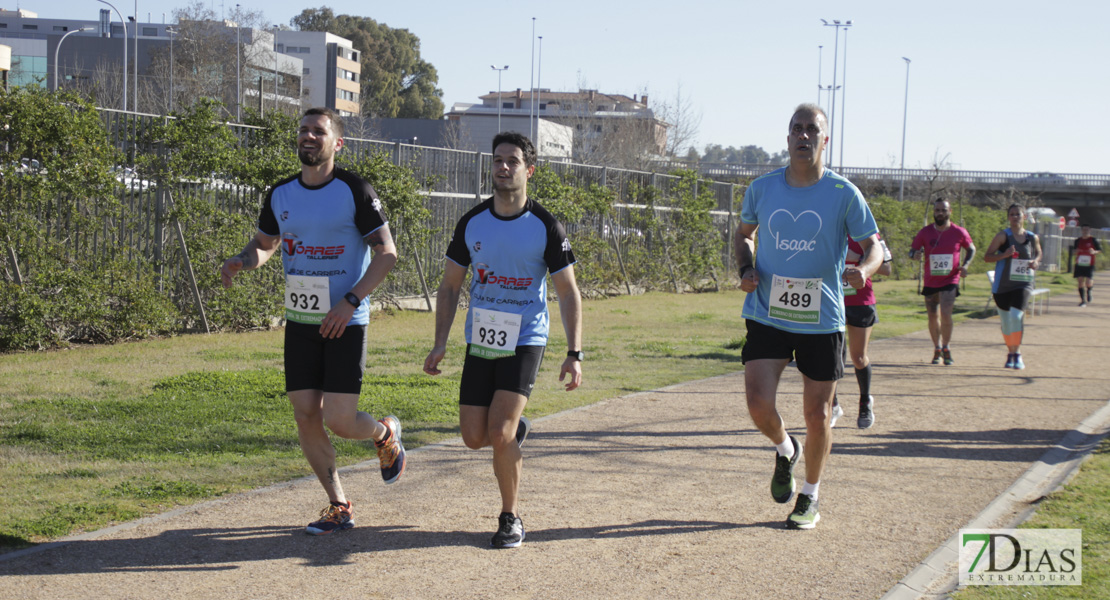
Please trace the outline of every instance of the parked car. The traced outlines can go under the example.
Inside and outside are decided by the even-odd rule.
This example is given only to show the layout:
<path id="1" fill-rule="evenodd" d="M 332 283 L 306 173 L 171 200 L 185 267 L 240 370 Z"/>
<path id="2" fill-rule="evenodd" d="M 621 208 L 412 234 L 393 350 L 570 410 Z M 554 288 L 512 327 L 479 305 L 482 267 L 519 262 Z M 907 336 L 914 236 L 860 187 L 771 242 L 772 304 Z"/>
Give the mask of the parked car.
<path id="1" fill-rule="evenodd" d="M 129 167 L 121 166 L 117 165 L 111 169 L 111 171 L 116 180 L 123 184 L 129 191 L 144 191 L 153 186 L 152 182 L 142 178 L 135 170 Z"/>
<path id="2" fill-rule="evenodd" d="M 1028 185 L 1046 186 L 1053 185 L 1066 185 L 1069 181 L 1063 176 L 1048 172 L 1037 172 L 1018 179 L 1017 182 Z"/>

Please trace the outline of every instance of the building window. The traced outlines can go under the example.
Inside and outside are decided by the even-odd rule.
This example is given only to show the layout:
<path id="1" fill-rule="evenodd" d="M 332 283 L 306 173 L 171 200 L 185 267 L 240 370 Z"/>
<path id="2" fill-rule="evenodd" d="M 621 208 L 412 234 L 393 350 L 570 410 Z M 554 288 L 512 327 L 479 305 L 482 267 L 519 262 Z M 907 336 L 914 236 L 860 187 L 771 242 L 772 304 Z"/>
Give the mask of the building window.
<path id="1" fill-rule="evenodd" d="M 8 24 L 6 23 L 0 23 L 0 28 L 7 28 L 8 26 Z"/>
<path id="2" fill-rule="evenodd" d="M 156 27 L 143 27 L 142 32 L 142 36 L 149 37 L 154 37 L 158 36 L 158 31 Z"/>
<path id="3" fill-rule="evenodd" d="M 26 30 L 38 30 L 38 25 L 35 25 L 25 24 L 21 27 Z"/>
<path id="4" fill-rule="evenodd" d="M 548 106 L 547 103 L 540 103 L 539 105 L 539 109 L 542 110 L 546 110 L 547 106 Z"/>
<path id="5" fill-rule="evenodd" d="M 511 102 L 503 102 L 502 104 L 502 108 L 505 109 L 510 109 L 514 108 L 514 104 Z"/>
<path id="6" fill-rule="evenodd" d="M 285 53 L 284 46 L 284 44 L 275 44 L 275 51 L 279 53 Z"/>
<path id="7" fill-rule="evenodd" d="M 53 31 L 68 31 L 68 27 L 64 26 L 53 26 Z"/>
<path id="8" fill-rule="evenodd" d="M 310 73 L 310 69 L 306 67 L 302 70 L 303 75 L 309 75 Z"/>

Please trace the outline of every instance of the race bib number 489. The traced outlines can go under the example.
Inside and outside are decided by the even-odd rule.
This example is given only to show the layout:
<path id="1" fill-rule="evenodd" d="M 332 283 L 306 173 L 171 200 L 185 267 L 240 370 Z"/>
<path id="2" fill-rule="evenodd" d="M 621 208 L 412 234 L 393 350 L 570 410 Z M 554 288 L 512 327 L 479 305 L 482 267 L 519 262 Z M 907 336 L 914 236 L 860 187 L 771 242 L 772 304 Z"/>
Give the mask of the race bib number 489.
<path id="1" fill-rule="evenodd" d="M 769 316 L 778 319 L 799 323 L 819 323 L 822 293 L 821 288 L 822 278 L 792 278 L 773 275 L 769 303 Z"/>

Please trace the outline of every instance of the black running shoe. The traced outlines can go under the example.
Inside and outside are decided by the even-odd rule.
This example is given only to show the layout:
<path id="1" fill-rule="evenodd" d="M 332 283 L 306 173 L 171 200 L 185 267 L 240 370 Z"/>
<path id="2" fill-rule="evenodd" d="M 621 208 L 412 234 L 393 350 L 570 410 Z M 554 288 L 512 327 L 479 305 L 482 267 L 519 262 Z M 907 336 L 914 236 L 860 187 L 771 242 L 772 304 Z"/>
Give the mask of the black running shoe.
<path id="1" fill-rule="evenodd" d="M 866 400 L 861 399 L 857 421 L 858 428 L 863 429 L 868 429 L 874 424 L 875 418 L 873 410 L 874 399 L 870 394 Z"/>
<path id="2" fill-rule="evenodd" d="M 519 448 L 521 447 L 529 434 L 532 426 L 530 420 L 522 415 L 519 422 L 515 438 Z"/>
<path id="3" fill-rule="evenodd" d="M 525 534 L 521 519 L 513 514 L 502 512 L 499 517 L 499 526 L 498 530 L 491 539 L 491 546 L 495 548 L 515 548 L 520 546 L 525 537 Z"/>
<path id="4" fill-rule="evenodd" d="M 795 436 L 788 436 L 794 448 L 794 455 L 789 459 L 776 453 L 776 465 L 771 484 L 771 491 L 774 501 L 778 503 L 787 503 L 794 496 L 795 488 L 795 481 L 791 473 L 802 452 L 802 448 Z"/>

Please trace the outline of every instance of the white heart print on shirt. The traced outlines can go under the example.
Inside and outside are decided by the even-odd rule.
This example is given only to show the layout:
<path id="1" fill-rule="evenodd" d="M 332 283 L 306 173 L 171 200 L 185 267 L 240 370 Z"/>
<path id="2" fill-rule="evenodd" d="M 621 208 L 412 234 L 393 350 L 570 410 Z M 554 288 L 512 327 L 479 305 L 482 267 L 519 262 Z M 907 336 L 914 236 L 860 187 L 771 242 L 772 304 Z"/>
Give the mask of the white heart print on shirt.
<path id="1" fill-rule="evenodd" d="M 794 251 L 786 260 L 790 260 L 802 251 L 810 252 L 815 250 L 816 244 L 815 240 L 822 228 L 823 222 L 819 214 L 811 210 L 806 210 L 795 216 L 789 211 L 785 209 L 778 209 L 772 213 L 766 226 L 776 242 L 774 244 L 776 249 L 787 252 Z"/>

